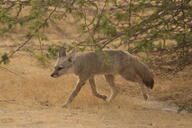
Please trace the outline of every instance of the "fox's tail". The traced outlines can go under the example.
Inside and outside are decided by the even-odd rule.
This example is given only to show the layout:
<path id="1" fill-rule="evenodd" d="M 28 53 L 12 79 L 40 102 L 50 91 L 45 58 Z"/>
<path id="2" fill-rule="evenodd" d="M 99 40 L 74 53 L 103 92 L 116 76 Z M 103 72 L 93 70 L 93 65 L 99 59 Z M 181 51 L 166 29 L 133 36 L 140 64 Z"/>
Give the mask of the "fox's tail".
<path id="1" fill-rule="evenodd" d="M 137 59 L 136 60 L 134 66 L 135 69 L 139 76 L 142 78 L 143 82 L 147 87 L 152 89 L 154 85 L 154 77 L 152 73 L 146 65 Z"/>

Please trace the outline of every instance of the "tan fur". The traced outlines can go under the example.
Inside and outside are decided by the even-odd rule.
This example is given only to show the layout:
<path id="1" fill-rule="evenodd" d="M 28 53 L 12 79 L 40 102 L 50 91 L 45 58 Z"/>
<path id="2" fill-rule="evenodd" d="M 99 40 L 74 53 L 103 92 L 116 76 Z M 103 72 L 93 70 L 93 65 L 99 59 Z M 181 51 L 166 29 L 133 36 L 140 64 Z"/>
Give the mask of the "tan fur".
<path id="1" fill-rule="evenodd" d="M 114 77 L 115 73 L 120 75 L 127 80 L 139 83 L 144 97 L 146 100 L 148 97 L 144 89 L 144 84 L 148 87 L 152 88 L 153 86 L 153 75 L 148 68 L 148 67 L 141 62 L 135 57 L 127 52 L 124 52 L 120 50 L 105 50 L 100 54 L 94 53 L 96 52 L 75 53 L 71 53 L 67 55 L 66 56 L 65 49 L 62 48 L 59 53 L 59 57 L 55 67 L 55 71 L 53 72 L 51 76 L 54 77 L 58 77 L 64 74 L 70 73 L 74 73 L 75 74 L 79 77 L 79 81 L 78 81 L 76 86 L 67 100 L 67 102 L 62 106 L 65 107 L 70 103 L 71 103 L 74 98 L 78 93 L 87 80 L 89 80 L 93 95 L 104 100 L 110 101 L 115 98 L 117 94 L 117 90 L 115 86 Z M 104 95 L 102 95 L 97 92 L 94 77 L 94 76 L 98 74 L 102 74 L 105 75 L 106 80 L 109 84 L 111 88 L 111 93 L 112 91 L 110 98 L 108 98 Z"/>

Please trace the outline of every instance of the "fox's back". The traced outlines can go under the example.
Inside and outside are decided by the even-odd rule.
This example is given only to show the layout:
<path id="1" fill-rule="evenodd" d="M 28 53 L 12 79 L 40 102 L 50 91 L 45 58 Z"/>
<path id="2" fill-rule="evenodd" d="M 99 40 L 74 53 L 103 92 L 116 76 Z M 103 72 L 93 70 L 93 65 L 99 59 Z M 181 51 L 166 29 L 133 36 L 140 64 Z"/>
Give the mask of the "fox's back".
<path id="1" fill-rule="evenodd" d="M 132 59 L 133 57 L 133 56 L 129 54 L 119 50 L 104 50 L 103 52 L 99 53 L 92 52 L 80 53 L 75 56 L 75 60 L 74 65 L 75 73 L 78 74 L 82 72 L 87 72 L 95 74 L 108 74 L 113 73 L 111 74 L 117 73 L 124 67 L 125 63 L 127 65 L 129 61 L 129 59 Z"/>

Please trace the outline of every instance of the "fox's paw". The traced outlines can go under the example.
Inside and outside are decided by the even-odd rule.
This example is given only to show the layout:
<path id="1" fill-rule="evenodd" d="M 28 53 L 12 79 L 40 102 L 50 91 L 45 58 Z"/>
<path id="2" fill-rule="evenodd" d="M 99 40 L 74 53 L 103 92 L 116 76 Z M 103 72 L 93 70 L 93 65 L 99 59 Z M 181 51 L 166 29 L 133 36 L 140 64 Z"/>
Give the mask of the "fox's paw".
<path id="1" fill-rule="evenodd" d="M 103 95 L 100 97 L 105 101 L 107 101 L 107 96 Z"/>
<path id="2" fill-rule="evenodd" d="M 62 104 L 62 108 L 67 108 L 68 104 L 64 104 L 63 106 Z"/>
<path id="3" fill-rule="evenodd" d="M 144 96 L 143 94 L 144 100 L 146 100 L 147 101 L 149 97 L 146 93 Z"/>
<path id="4" fill-rule="evenodd" d="M 109 99 L 106 99 L 107 103 L 111 103 L 112 99 L 111 98 L 107 98 Z"/>

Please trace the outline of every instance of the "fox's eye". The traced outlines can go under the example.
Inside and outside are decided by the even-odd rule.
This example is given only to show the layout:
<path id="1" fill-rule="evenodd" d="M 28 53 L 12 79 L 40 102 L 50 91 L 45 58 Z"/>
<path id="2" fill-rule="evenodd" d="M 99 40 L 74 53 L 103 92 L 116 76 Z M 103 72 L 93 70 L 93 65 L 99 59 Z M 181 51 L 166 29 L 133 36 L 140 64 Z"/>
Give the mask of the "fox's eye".
<path id="1" fill-rule="evenodd" d="M 72 62 L 72 59 L 70 58 L 67 59 L 69 60 L 67 61 Z"/>
<path id="2" fill-rule="evenodd" d="M 64 69 L 62 67 L 58 67 L 55 69 L 59 70 Z"/>

